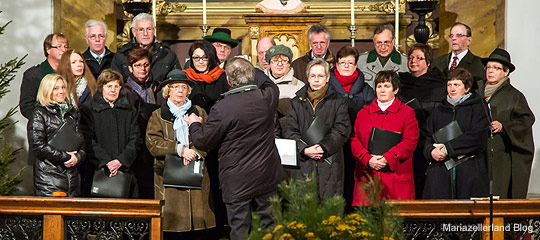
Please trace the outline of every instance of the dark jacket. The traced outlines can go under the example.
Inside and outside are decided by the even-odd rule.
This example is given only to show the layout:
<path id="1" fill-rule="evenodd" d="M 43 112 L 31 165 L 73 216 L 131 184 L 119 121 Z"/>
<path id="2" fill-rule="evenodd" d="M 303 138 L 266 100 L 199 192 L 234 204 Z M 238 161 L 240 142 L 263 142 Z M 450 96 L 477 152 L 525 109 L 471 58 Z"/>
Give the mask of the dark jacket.
<path id="1" fill-rule="evenodd" d="M 375 98 L 376 96 L 375 92 L 369 85 L 364 82 L 364 77 L 362 72 L 358 68 L 357 70 L 359 74 L 357 80 L 353 84 L 348 95 L 347 93 L 337 78 L 334 72 L 335 68 L 330 71 L 329 87 L 334 91 L 345 98 L 347 103 L 348 111 L 351 122 L 351 126 L 354 124 L 358 111 L 364 107 L 364 105 L 370 104 Z"/>
<path id="2" fill-rule="evenodd" d="M 535 117 L 529 106 L 525 97 L 522 93 L 510 84 L 508 79 L 493 94 L 489 101 L 492 119 L 494 121 L 498 121 L 502 124 L 504 132 L 494 134 L 493 139 L 489 139 L 489 146 L 493 148 L 493 153 L 488 152 L 488 156 L 493 160 L 493 185 L 494 195 L 498 195 L 503 198 L 525 199 L 527 194 L 529 179 L 534 152 L 534 146 L 532 132 L 532 126 L 535 121 Z M 484 89 L 482 86 L 482 93 Z"/>
<path id="3" fill-rule="evenodd" d="M 154 80 L 160 83 L 164 80 L 169 72 L 174 69 L 181 69 L 181 66 L 175 53 L 165 44 L 155 41 L 152 48 L 152 53 L 151 70 L 150 70 Z M 123 76 L 126 80 L 130 73 L 128 66 L 127 57 L 130 51 L 136 48 L 139 48 L 139 45 L 134 38 L 132 41 L 124 45 L 115 55 L 111 64 L 111 69 L 119 71 Z"/>
<path id="4" fill-rule="evenodd" d="M 481 63 L 481 58 L 473 54 L 469 49 L 466 55 L 462 58 L 456 68 L 463 68 L 469 71 L 473 76 L 474 81 L 473 83 L 472 90 L 478 89 L 478 81 L 483 81 L 486 75 L 484 66 L 482 62 Z M 451 59 L 451 53 L 445 54 L 436 58 L 431 65 L 431 68 L 438 68 L 442 74 L 444 80 L 448 76 L 449 70 L 449 66 Z"/>
<path id="5" fill-rule="evenodd" d="M 344 169 L 343 144 L 350 138 L 351 127 L 345 99 L 328 88 L 326 95 L 316 105 L 315 110 L 307 95 L 307 85 L 297 92 L 296 97 L 291 100 L 291 104 L 286 119 L 286 124 L 287 128 L 284 135 L 287 138 L 296 140 L 298 160 L 298 164 L 300 168 L 292 171 L 292 177 L 296 179 L 302 179 L 314 172 L 318 174 L 320 198 L 325 199 L 330 198 L 336 194 L 343 195 L 344 173 Z M 323 160 L 317 161 L 309 158 L 303 154 L 305 148 L 310 147 L 302 139 L 315 117 L 321 118 L 330 129 L 319 143 L 324 150 Z"/>
<path id="6" fill-rule="evenodd" d="M 97 92 L 90 103 L 81 107 L 81 127 L 84 133 L 87 153 L 87 159 L 97 168 L 105 168 L 107 163 L 114 159 L 118 159 L 122 164 L 124 170 L 129 169 L 135 160 L 137 152 L 142 146 L 143 142 L 137 120 L 136 112 L 129 104 L 127 100 L 124 96 L 120 96 L 116 101 L 113 108 L 105 100 L 101 92 Z"/>
<path id="7" fill-rule="evenodd" d="M 36 196 L 52 196 L 53 192 L 65 192 L 69 197 L 78 196 L 80 192 L 79 185 L 79 174 L 76 166 L 67 168 L 63 164 L 71 158 L 68 153 L 57 149 L 48 144 L 48 140 L 53 136 L 58 128 L 65 122 L 74 127 L 77 133 L 82 137 L 82 133 L 79 127 L 79 113 L 76 108 L 72 106 L 64 116 L 60 116 L 60 110 L 57 105 L 43 106 L 36 104 L 35 110 L 32 116 L 29 120 L 27 128 L 31 148 L 36 159 L 34 166 L 34 191 Z M 86 155 L 83 147 L 75 154 L 79 160 L 77 166 L 84 161 Z"/>
<path id="8" fill-rule="evenodd" d="M 204 151 L 218 148 L 219 164 L 219 177 L 223 200 L 226 203 L 248 200 L 277 190 L 277 184 L 284 180 L 285 176 L 274 141 L 274 126 L 279 96 L 278 87 L 261 70 L 256 70 L 255 81 L 256 86 L 252 85 L 240 86 L 227 92 L 224 97 L 212 107 L 208 121 L 203 125 L 199 123 L 193 123 L 190 127 L 190 133 L 194 146 Z"/>
<path id="9" fill-rule="evenodd" d="M 20 90 L 20 94 L 19 105 L 21 113 L 25 118 L 30 119 L 33 111 L 36 105 L 36 98 L 37 94 L 42 78 L 46 75 L 50 73 L 56 73 L 49 63 L 47 59 L 40 64 L 34 66 L 28 69 L 24 72 Z"/>
<path id="10" fill-rule="evenodd" d="M 459 199 L 467 199 L 471 197 L 485 197 L 489 193 L 488 188 L 488 178 L 485 154 L 489 129 L 489 122 L 487 116 L 485 103 L 479 95 L 472 91 L 472 95 L 465 101 L 455 106 L 451 105 L 446 99 L 436 108 L 428 118 L 425 126 L 426 136 L 426 140 L 424 146 L 424 156 L 431 161 L 427 171 L 426 182 L 423 197 L 427 199 L 451 199 L 451 186 L 450 177 L 451 171 L 447 170 L 443 161 L 439 162 L 432 158 L 431 153 L 434 148 L 433 144 L 436 143 L 432 136 L 435 132 L 448 124 L 453 120 L 457 121 L 463 133 L 462 135 L 444 144 L 449 154 L 445 160 L 452 158 L 457 160 L 457 157 L 462 155 L 471 158 L 455 167 L 456 171 L 456 197 Z"/>
<path id="11" fill-rule="evenodd" d="M 312 49 L 305 54 L 305 55 L 294 60 L 291 64 L 291 66 L 294 70 L 294 77 L 302 81 L 307 84 L 308 82 L 308 78 L 306 74 L 306 68 L 309 61 L 313 60 L 311 55 Z M 324 60 L 330 65 L 330 68 L 333 68 L 335 65 L 335 58 L 333 54 L 330 50 L 327 50 Z"/>
<path id="12" fill-rule="evenodd" d="M 98 62 L 92 55 L 89 48 L 83 53 L 83 57 L 89 67 L 90 68 L 93 75 L 97 81 L 98 77 L 104 69 L 110 68 L 112 62 L 115 55 L 115 53 L 110 51 L 106 46 L 105 48 L 105 54 L 103 58 L 102 57 L 101 62 Z"/>
<path id="13" fill-rule="evenodd" d="M 194 85 L 192 86 L 192 90 L 189 98 L 192 102 L 192 104 L 202 107 L 208 113 L 209 113 L 213 105 L 221 98 L 221 94 L 225 93 L 230 89 L 230 85 L 228 84 L 225 71 L 223 72 L 218 79 L 211 83 L 207 83 L 202 81 L 194 81 Z"/>
<path id="14" fill-rule="evenodd" d="M 163 187 L 163 174 L 165 162 L 165 156 L 169 154 L 177 155 L 177 148 L 178 143 L 173 126 L 176 117 L 171 113 L 167 102 L 164 102 L 158 110 L 154 111 L 149 121 L 148 128 L 146 134 L 146 145 L 155 158 L 154 167 L 154 174 L 156 199 L 165 200 L 165 204 L 163 208 L 163 231 L 186 231 L 210 228 L 215 226 L 215 217 L 210 205 L 210 180 L 206 163 L 206 153 L 197 149 L 191 144 L 190 149 L 196 151 L 198 155 L 205 159 L 204 164 L 202 185 L 200 190 L 189 190 L 177 188 Z M 193 104 L 192 107 L 186 112 L 186 116 L 192 113 L 203 118 L 203 123 L 207 118 L 206 112 L 201 108 Z M 181 210 L 178 206 L 182 206 Z"/>

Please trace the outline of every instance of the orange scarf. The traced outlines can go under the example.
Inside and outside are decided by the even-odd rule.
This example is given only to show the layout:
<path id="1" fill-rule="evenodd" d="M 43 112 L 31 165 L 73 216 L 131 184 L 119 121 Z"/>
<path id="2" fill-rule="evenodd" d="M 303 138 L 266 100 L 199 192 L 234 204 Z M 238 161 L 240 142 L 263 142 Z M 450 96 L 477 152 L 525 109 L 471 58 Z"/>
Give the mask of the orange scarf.
<path id="1" fill-rule="evenodd" d="M 218 66 L 213 69 L 207 73 L 198 73 L 192 68 L 191 67 L 186 70 L 183 70 L 187 75 L 188 78 L 195 81 L 203 81 L 207 83 L 211 83 L 217 80 L 221 75 L 221 74 L 225 72 L 223 69 Z"/>

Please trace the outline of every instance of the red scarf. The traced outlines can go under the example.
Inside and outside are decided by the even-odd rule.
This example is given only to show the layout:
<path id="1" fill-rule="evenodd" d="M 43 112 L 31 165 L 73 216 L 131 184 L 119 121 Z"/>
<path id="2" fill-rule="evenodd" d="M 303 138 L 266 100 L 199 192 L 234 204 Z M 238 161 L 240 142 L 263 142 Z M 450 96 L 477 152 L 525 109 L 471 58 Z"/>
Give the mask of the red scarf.
<path id="1" fill-rule="evenodd" d="M 207 83 L 211 83 L 217 80 L 221 75 L 221 74 L 225 72 L 223 69 L 218 66 L 216 66 L 216 67 L 207 73 L 198 73 L 192 68 L 191 67 L 185 70 L 183 70 L 186 74 L 189 79 L 196 81 L 202 81 Z"/>
<path id="2" fill-rule="evenodd" d="M 339 82 L 346 92 L 348 95 L 353 85 L 356 81 L 358 77 L 359 73 L 357 69 L 355 71 L 351 76 L 344 76 L 340 75 L 339 71 L 335 67 L 334 72 L 336 77 Z"/>

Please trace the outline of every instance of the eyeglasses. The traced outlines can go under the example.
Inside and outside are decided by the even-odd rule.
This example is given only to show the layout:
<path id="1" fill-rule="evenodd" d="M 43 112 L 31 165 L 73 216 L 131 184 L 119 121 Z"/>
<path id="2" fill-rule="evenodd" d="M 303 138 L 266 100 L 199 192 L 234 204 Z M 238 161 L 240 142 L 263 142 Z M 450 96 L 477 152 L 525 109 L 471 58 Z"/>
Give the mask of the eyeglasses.
<path id="1" fill-rule="evenodd" d="M 281 65 L 289 64 L 289 60 L 287 59 L 272 59 L 271 58 L 270 63 L 276 65 L 283 64 Z"/>
<path id="2" fill-rule="evenodd" d="M 341 66 L 353 66 L 356 64 L 353 62 L 347 61 L 344 61 L 337 63 Z"/>
<path id="3" fill-rule="evenodd" d="M 227 50 L 231 50 L 231 46 L 229 46 L 229 45 L 217 42 L 214 42 L 213 45 L 216 49 L 221 50 L 219 49 Z"/>
<path id="4" fill-rule="evenodd" d="M 325 47 L 327 44 L 327 42 L 313 42 L 311 43 L 314 47 L 315 46 Z"/>
<path id="5" fill-rule="evenodd" d="M 173 85 L 169 85 L 170 90 L 171 89 L 178 90 L 187 90 L 188 88 L 189 87 L 185 84 L 171 84 Z"/>
<path id="6" fill-rule="evenodd" d="M 470 37 L 468 35 L 459 33 L 457 34 L 450 34 L 449 33 L 448 38 L 452 39 L 454 36 L 458 38 L 466 37 Z"/>
<path id="7" fill-rule="evenodd" d="M 60 49 L 64 49 L 65 50 L 69 49 L 69 45 L 59 45 L 55 46 L 50 46 L 50 48 Z"/>
<path id="8" fill-rule="evenodd" d="M 145 31 L 149 33 L 153 32 L 154 31 L 154 27 L 149 27 L 145 28 L 136 28 L 136 31 L 141 34 L 145 32 Z"/>
<path id="9" fill-rule="evenodd" d="M 502 71 L 503 69 L 502 67 L 494 66 L 486 66 L 485 69 L 487 70 Z"/>
<path id="10" fill-rule="evenodd" d="M 92 40 L 100 39 L 102 39 L 100 40 L 105 39 L 106 36 L 102 34 L 99 34 L 95 35 L 97 34 L 93 34 L 87 37 Z"/>
<path id="11" fill-rule="evenodd" d="M 133 64 L 133 67 L 138 68 L 147 68 L 151 66 L 149 65 L 151 64 L 147 63 L 142 64 L 144 63 L 139 63 L 137 64 Z"/>
<path id="12" fill-rule="evenodd" d="M 416 60 L 417 62 L 420 61 L 425 60 L 425 57 L 419 57 L 409 56 L 408 59 L 408 61 Z"/>
<path id="13" fill-rule="evenodd" d="M 111 90 L 112 89 L 113 89 L 117 90 L 122 88 L 122 86 L 118 85 L 104 85 L 103 88 Z"/>
<path id="14" fill-rule="evenodd" d="M 196 62 L 202 61 L 205 62 L 209 60 L 209 57 L 206 55 L 202 56 L 192 56 L 193 61 Z"/>
<path id="15" fill-rule="evenodd" d="M 391 46 L 392 42 L 393 41 L 385 41 L 383 42 L 379 41 L 375 43 L 376 48 L 377 47 L 379 47 L 384 46 L 382 45 L 389 47 L 387 46 Z"/>

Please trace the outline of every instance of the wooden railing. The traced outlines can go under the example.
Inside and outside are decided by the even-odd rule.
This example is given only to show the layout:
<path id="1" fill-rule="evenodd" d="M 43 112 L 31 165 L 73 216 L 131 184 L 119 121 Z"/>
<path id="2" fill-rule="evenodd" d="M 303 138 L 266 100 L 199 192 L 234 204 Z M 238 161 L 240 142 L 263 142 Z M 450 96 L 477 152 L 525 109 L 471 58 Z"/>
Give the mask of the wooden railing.
<path id="1" fill-rule="evenodd" d="M 111 199 L 99 198 L 67 198 L 45 197 L 0 197 L 0 217 L 13 216 L 43 216 L 43 230 L 42 235 L 44 240 L 63 240 L 66 232 L 66 219 L 74 218 L 91 219 L 111 218 L 116 219 L 146 219 L 149 223 L 149 235 L 151 240 L 161 240 L 162 236 L 161 211 L 162 201 L 158 200 Z"/>
<path id="2" fill-rule="evenodd" d="M 405 221 L 413 221 L 416 219 L 422 219 L 427 221 L 434 220 L 442 222 L 446 219 L 458 220 L 448 223 L 446 230 L 462 230 L 466 231 L 481 230 L 482 239 L 490 239 L 490 210 L 489 201 L 434 200 L 416 200 L 414 201 L 389 201 L 399 206 L 399 212 L 401 216 L 405 217 Z M 540 239 L 540 204 L 540 200 L 500 200 L 493 203 L 493 240 L 501 240 L 505 239 L 505 233 L 508 238 L 514 239 L 514 234 L 523 235 L 528 234 Z M 481 226 L 474 223 L 467 225 L 460 225 L 460 221 L 464 221 L 468 219 L 480 219 Z M 513 221 L 513 219 L 521 219 L 520 221 Z M 529 219 L 526 222 L 522 219 Z"/>

